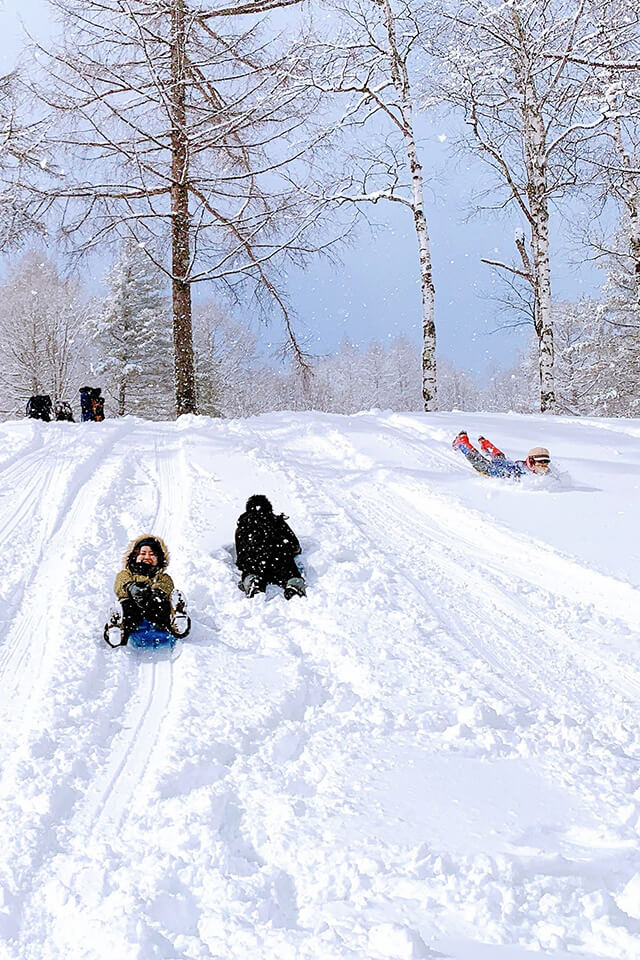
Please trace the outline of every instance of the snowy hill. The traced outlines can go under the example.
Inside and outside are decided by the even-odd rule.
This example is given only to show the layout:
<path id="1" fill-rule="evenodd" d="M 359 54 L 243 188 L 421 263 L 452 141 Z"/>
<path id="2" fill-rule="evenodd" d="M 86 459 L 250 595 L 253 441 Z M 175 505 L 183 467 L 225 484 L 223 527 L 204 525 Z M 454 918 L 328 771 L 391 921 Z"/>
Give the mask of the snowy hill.
<path id="1" fill-rule="evenodd" d="M 0 959 L 5 960 L 210 960 L 343 960 L 425 958 L 524 960 L 534 952 L 557 958 L 630 958 L 640 956 L 640 521 L 640 422 L 506 416 L 369 414 L 348 418 L 316 414 L 278 414 L 244 422 L 183 418 L 179 423 L 154 424 L 131 418 L 99 424 L 0 424 L 1 701 L 0 780 Z M 104 646 L 101 630 L 124 548 L 133 534 L 160 533 L 171 549 L 170 573 L 189 598 L 194 630 L 177 661 Z M 287 603 L 278 590 L 250 601 L 237 590 L 231 547 L 236 517 L 250 493 L 266 492 L 302 539 L 310 596 Z M 449 444 L 461 426 L 488 436 L 516 457 L 536 442 L 550 446 L 557 472 L 553 481 L 512 483 L 481 479 Z"/>

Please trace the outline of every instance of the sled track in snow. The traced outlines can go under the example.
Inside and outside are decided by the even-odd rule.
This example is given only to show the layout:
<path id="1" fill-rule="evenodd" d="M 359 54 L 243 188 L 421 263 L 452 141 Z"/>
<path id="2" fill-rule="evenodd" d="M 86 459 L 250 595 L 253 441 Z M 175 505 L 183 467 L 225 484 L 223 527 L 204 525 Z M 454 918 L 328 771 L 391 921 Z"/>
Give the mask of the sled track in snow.
<path id="1" fill-rule="evenodd" d="M 0 681 L 4 690 L 3 705 L 5 709 L 19 699 L 22 710 L 35 693 L 33 678 L 43 673 L 45 663 L 50 663 L 58 639 L 53 618 L 43 624 L 41 611 L 44 607 L 49 613 L 58 609 L 69 585 L 65 581 L 66 570 L 73 557 L 70 547 L 78 538 L 83 543 L 82 531 L 103 503 L 107 502 L 114 477 L 122 472 L 121 460 L 114 448 L 119 440 L 129 432 L 131 426 L 123 424 L 101 442 L 100 446 L 74 468 L 68 481 L 63 487 L 65 493 L 43 517 L 40 543 L 35 544 L 36 556 L 29 578 L 24 585 L 4 641 L 0 649 Z M 28 502 L 32 506 L 45 502 L 55 480 L 64 476 L 62 459 L 45 477 L 44 481 L 29 487 Z M 28 662 L 38 664 L 33 674 L 25 669 Z M 39 473 L 30 466 L 21 472 L 30 475 Z M 41 599 L 38 605 L 30 601 L 34 593 Z M 25 676 L 29 682 L 28 689 L 24 689 Z M 62 624 L 57 624 L 57 634 L 62 628 Z"/>
<path id="2" fill-rule="evenodd" d="M 572 679 L 571 694 L 575 695 L 579 686 L 581 704 L 591 699 L 602 708 L 612 696 L 621 692 L 632 701 L 640 697 L 640 676 L 624 674 L 611 651 L 594 649 L 584 640 L 584 625 L 589 619 L 580 602 L 570 604 L 562 578 L 579 576 L 583 571 L 571 562 L 555 555 L 560 593 L 550 593 L 548 585 L 541 586 L 536 577 L 528 578 L 515 557 L 519 544 L 511 537 L 514 555 L 512 578 L 508 581 L 492 562 L 483 560 L 482 533 L 469 549 L 459 550 L 449 531 L 438 522 L 416 514 L 414 503 L 401 510 L 397 492 L 381 507 L 381 497 L 351 498 L 349 510 L 371 537 L 377 531 L 384 531 L 384 541 L 396 544 L 402 574 L 411 578 L 417 591 L 449 628 L 458 641 L 490 664 L 507 683 L 534 703 L 558 704 L 566 698 L 568 677 Z M 543 618 L 544 626 L 533 650 L 530 643 L 531 625 Z M 425 548 L 406 547 L 417 535 Z M 443 608 L 442 597 L 449 595 L 449 610 Z M 424 571 L 418 582 L 414 572 L 418 570 Z M 437 598 L 430 584 L 437 584 Z M 634 591 L 621 584 L 625 593 Z"/>
<path id="3" fill-rule="evenodd" d="M 141 681 L 134 701 L 123 722 L 123 732 L 117 735 L 104 770 L 85 797 L 81 808 L 74 817 L 70 825 L 72 834 L 84 837 L 86 841 L 107 838 L 119 830 L 128 808 L 135 800 L 136 791 L 140 786 L 160 737 L 162 725 L 170 702 L 173 684 L 173 664 L 171 660 L 156 659 L 138 664 Z"/>
<path id="4" fill-rule="evenodd" d="M 596 923 L 607 921 L 606 895 L 639 869 L 632 823 L 617 827 L 617 812 L 637 787 L 637 743 L 629 702 L 640 698 L 640 680 L 631 647 L 637 591 L 487 517 L 483 509 L 460 506 L 446 478 L 460 467 L 438 433 L 393 420 L 372 438 L 376 417 L 337 423 L 319 417 L 296 421 L 164 425 L 130 421 L 125 444 L 94 430 L 84 464 L 41 452 L 39 434 L 1 465 L 17 488 L 18 520 L 0 506 L 0 540 L 7 551 L 19 531 L 27 528 L 35 553 L 20 575 L 10 633 L 0 650 L 0 683 L 12 691 L 11 708 L 27 708 L 24 734 L 17 722 L 5 727 L 0 843 L 6 851 L 0 881 L 14 916 L 10 929 L 0 900 L 0 933 L 13 960 L 101 960 L 114 956 L 335 957 L 378 956 L 367 934 L 387 917 L 423 933 L 477 918 L 478 956 L 493 955 L 483 936 L 518 957 L 555 918 L 575 955 L 596 939 L 600 956 L 630 957 L 614 936 L 625 921 L 617 909 L 599 941 Z M 524 768 L 537 772 L 537 784 L 578 788 L 609 833 L 588 834 L 590 820 L 540 814 L 530 835 L 507 829 L 477 854 L 459 849 L 458 822 L 446 836 L 421 813 L 431 802 L 419 789 L 415 811 L 385 838 L 381 814 L 393 825 L 397 792 L 384 777 L 416 789 L 413 762 L 424 765 L 426 789 L 451 786 L 468 758 L 470 782 L 483 760 L 488 778 Z M 193 603 L 195 641 L 179 664 L 133 650 L 107 650 L 99 635 L 124 536 L 145 531 L 163 535 L 172 551 L 171 573 Z M 277 590 L 263 603 L 241 598 L 225 551 L 239 503 L 248 485 L 265 486 L 279 510 L 296 503 L 294 529 L 304 536 L 310 599 L 285 603 Z M 35 592 L 58 629 L 40 630 L 28 602 Z M 434 939 L 428 955 L 477 956 Z M 494 703 L 496 723 L 459 718 Z M 530 625 L 543 611 L 546 630 L 532 641 Z M 445 813 L 463 824 L 469 812 L 464 804 Z M 602 892 L 603 913 L 591 927 L 590 917 Z M 68 624 L 76 613 L 81 627 L 72 639 Z M 541 911 L 544 899 L 558 903 L 559 910 Z M 608 631 L 620 631 L 620 644 L 609 644 Z M 502 821 L 512 813 L 507 789 Z M 412 849 L 414 821 L 422 849 Z"/>
<path id="5" fill-rule="evenodd" d="M 152 758 L 162 740 L 170 712 L 174 674 L 173 662 L 163 651 L 141 652 L 124 648 L 109 654 L 132 659 L 133 676 L 137 676 L 134 698 L 127 704 L 121 732 L 114 737 L 109 752 L 95 783 L 74 817 L 72 830 L 94 840 L 111 836 L 121 829 L 130 809 L 136 807 L 136 794 L 142 794 L 145 775 L 152 764 Z M 148 531 L 158 533 L 170 546 L 174 541 L 174 535 L 183 524 L 189 498 L 189 485 L 185 481 L 186 474 L 181 440 L 176 443 L 174 438 L 161 447 L 155 435 L 149 438 L 143 425 L 135 432 L 140 436 L 137 451 L 145 476 L 152 481 L 156 507 Z"/>

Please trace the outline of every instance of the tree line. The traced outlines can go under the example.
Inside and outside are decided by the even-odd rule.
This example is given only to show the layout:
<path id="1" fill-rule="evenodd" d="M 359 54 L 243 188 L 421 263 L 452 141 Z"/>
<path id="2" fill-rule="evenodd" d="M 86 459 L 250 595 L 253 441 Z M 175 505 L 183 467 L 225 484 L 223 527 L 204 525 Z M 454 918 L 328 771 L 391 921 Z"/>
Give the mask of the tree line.
<path id="1" fill-rule="evenodd" d="M 488 173 L 473 202 L 478 210 L 502 210 L 514 234 L 513 259 L 484 261 L 499 276 L 511 323 L 528 322 L 534 334 L 536 406 L 545 413 L 580 408 L 582 396 L 603 397 L 609 388 L 604 366 L 581 364 L 589 349 L 565 344 L 567 309 L 553 297 L 552 260 L 558 241 L 551 230 L 551 212 L 580 198 L 589 212 L 583 224 L 585 256 L 604 259 L 610 282 L 600 304 L 588 309 L 610 369 L 619 368 L 619 380 L 633 380 L 640 340 L 639 99 L 638 10 L 636 0 L 444 0 L 254 0 L 227 6 L 203 0 L 48 0 L 59 26 L 56 41 L 32 45 L 32 60 L 0 84 L 0 227 L 4 246 L 21 242 L 33 232 L 55 237 L 76 258 L 109 245 L 138 251 L 171 288 L 170 329 L 153 310 L 135 319 L 158 363 L 172 366 L 176 413 L 196 412 L 209 402 L 198 393 L 198 372 L 213 341 L 195 329 L 194 290 L 201 288 L 244 305 L 251 298 L 282 319 L 297 381 L 310 397 L 320 365 L 304 354 L 287 296 L 286 268 L 339 247 L 373 206 L 401 205 L 415 235 L 416 279 L 421 291 L 422 354 L 416 375 L 423 409 L 430 412 L 446 401 L 436 367 L 437 289 L 424 189 L 437 190 L 417 130 L 449 111 L 462 132 L 453 148 L 477 156 Z M 603 210 L 618 220 L 613 238 L 598 228 Z M 145 358 L 142 351 L 127 376 L 142 378 Z M 136 336 L 121 312 L 121 342 Z M 566 394 L 567 363 L 576 394 Z M 577 388 L 578 369 L 591 386 Z M 103 333 L 111 321 L 101 314 Z"/>
<path id="2" fill-rule="evenodd" d="M 152 419 L 170 419 L 176 407 L 171 354 L 172 327 L 171 302 L 164 277 L 135 243 L 124 241 L 117 260 L 105 277 L 106 296 L 90 298 L 77 280 L 61 276 L 55 263 L 33 249 L 17 259 L 0 289 L 0 418 L 22 416 L 29 395 L 48 394 L 55 404 L 64 400 L 74 406 L 80 387 L 90 383 L 103 387 L 109 417 L 133 414 Z M 313 410 L 349 414 L 372 409 L 417 411 L 423 408 L 419 353 L 414 342 L 403 336 L 360 344 L 345 339 L 332 353 L 307 359 L 305 369 L 294 361 L 276 364 L 263 348 L 258 331 L 237 320 L 212 300 L 194 304 L 194 379 L 201 413 L 212 416 L 243 417 L 284 409 Z M 610 275 L 601 298 L 555 303 L 553 316 L 556 350 L 556 410 L 569 415 L 637 416 L 639 407 L 640 353 L 630 353 L 626 329 L 606 319 L 617 310 L 625 317 L 632 278 L 627 273 Z M 529 340 L 510 370 L 494 372 L 482 383 L 442 359 L 438 365 L 438 393 L 440 409 L 534 412 L 539 408 L 538 340 L 532 328 Z"/>

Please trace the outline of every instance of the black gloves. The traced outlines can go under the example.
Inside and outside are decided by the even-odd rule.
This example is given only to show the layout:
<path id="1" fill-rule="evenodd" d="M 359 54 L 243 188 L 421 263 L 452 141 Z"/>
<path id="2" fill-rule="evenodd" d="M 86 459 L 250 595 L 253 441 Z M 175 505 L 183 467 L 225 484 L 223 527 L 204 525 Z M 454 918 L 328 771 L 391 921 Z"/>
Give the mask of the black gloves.
<path id="1" fill-rule="evenodd" d="M 152 599 L 153 593 L 151 585 L 149 584 L 133 582 L 128 587 L 129 596 L 135 601 L 138 606 L 142 607 L 146 607 Z"/>
<path id="2" fill-rule="evenodd" d="M 150 583 L 133 581 L 127 588 L 129 596 L 136 606 L 141 617 L 159 626 L 168 628 L 171 614 L 171 600 L 161 589 L 154 589 Z"/>

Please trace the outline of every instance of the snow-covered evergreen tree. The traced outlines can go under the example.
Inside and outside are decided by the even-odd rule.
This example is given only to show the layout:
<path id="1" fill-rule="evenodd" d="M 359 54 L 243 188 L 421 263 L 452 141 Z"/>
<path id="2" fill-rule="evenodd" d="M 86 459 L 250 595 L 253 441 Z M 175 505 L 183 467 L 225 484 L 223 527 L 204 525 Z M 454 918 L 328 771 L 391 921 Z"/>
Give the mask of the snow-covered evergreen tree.
<path id="1" fill-rule="evenodd" d="M 602 376 L 603 384 L 606 388 L 601 399 L 603 414 L 615 416 L 637 416 L 640 411 L 640 304 L 637 267 L 638 262 L 629 239 L 632 231 L 624 222 L 616 238 L 614 251 L 608 259 L 608 277 L 603 291 L 604 295 L 600 316 L 604 320 L 607 345 L 607 367 L 608 377 Z"/>
<path id="2" fill-rule="evenodd" d="M 115 401 L 118 415 L 135 414 L 152 419 L 162 419 L 174 415 L 172 358 L 173 354 L 170 305 L 164 292 L 161 274 L 138 243 L 127 239 L 122 245 L 119 258 L 105 279 L 110 291 L 90 323 L 95 354 L 94 371 L 100 378 L 104 393 Z"/>

